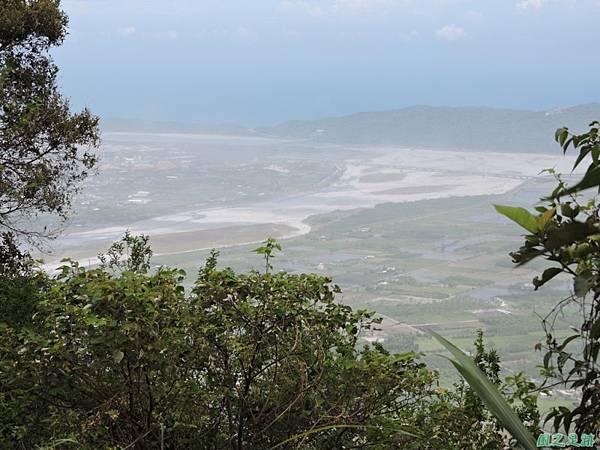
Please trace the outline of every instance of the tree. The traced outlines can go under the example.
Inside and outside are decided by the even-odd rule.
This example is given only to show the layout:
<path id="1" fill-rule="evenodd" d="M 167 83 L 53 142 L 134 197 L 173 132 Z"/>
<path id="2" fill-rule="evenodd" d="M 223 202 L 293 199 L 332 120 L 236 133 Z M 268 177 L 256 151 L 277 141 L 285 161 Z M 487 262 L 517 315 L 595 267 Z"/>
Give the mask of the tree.
<path id="1" fill-rule="evenodd" d="M 546 335 L 545 343 L 537 346 L 539 350 L 545 349 L 542 373 L 547 379 L 544 387 L 563 386 L 576 390 L 579 395 L 579 405 L 573 409 L 563 406 L 556 408 L 546 417 L 546 421 L 552 420 L 556 430 L 563 429 L 568 432 L 573 425 L 576 432 L 597 434 L 600 430 L 600 368 L 598 364 L 598 356 L 600 352 L 600 207 L 597 194 L 588 190 L 600 188 L 600 122 L 592 122 L 587 133 L 573 134 L 566 128 L 557 129 L 556 139 L 566 153 L 571 147 L 578 152 L 574 168 L 588 159 L 589 165 L 582 179 L 573 185 L 568 185 L 560 174 L 550 171 L 556 177 L 557 185 L 551 195 L 542 199 L 536 208 L 537 214 L 533 214 L 524 208 L 497 205 L 497 210 L 527 230 L 524 244 L 511 255 L 515 264 L 522 265 L 536 259 L 545 259 L 550 266 L 532 280 L 536 290 L 557 276 L 569 277 L 572 281 L 572 294 L 558 302 L 547 316 L 542 318 L 542 325 Z M 569 305 L 574 307 L 580 322 L 577 327 L 572 327 L 572 334 L 564 338 L 555 333 L 554 324 Z"/>
<path id="2" fill-rule="evenodd" d="M 95 165 L 96 158 L 90 149 L 98 145 L 98 119 L 85 110 L 76 114 L 71 114 L 68 102 L 61 97 L 56 81 L 58 69 L 48 54 L 49 49 L 62 43 L 66 35 L 67 17 L 60 9 L 60 0 L 0 0 L 0 230 L 27 237 L 47 237 L 50 233 L 45 229 L 34 229 L 29 220 L 45 212 L 65 219 L 78 184 Z"/>
<path id="3" fill-rule="evenodd" d="M 231 268 L 217 269 L 217 253 L 211 254 L 188 295 L 182 285 L 185 274 L 181 270 L 161 268 L 150 274 L 142 263 L 86 269 L 73 262 L 66 264 L 41 293 L 31 326 L 20 329 L 2 324 L 0 339 L 0 441 L 16 443 L 13 448 L 33 448 L 66 438 L 78 443 L 78 448 L 158 448 L 163 436 L 167 449 L 235 449 L 308 448 L 321 449 L 364 448 L 375 449 L 404 448 L 406 430 L 419 434 L 411 421 L 413 408 L 432 392 L 436 377 L 418 359 L 415 353 L 389 354 L 380 346 L 358 346 L 361 333 L 376 324 L 371 314 L 335 302 L 335 294 L 340 290 L 327 278 L 312 274 L 260 273 L 237 274 Z M 130 250 L 132 259 L 143 260 L 145 242 L 129 235 L 121 246 L 112 246 L 113 255 Z"/>

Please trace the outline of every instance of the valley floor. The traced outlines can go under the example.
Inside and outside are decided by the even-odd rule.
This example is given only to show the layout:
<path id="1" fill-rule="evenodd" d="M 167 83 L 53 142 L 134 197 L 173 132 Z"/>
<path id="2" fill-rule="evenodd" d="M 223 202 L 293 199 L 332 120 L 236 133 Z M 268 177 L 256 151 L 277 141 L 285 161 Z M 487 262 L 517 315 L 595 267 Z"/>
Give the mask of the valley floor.
<path id="1" fill-rule="evenodd" d="M 514 268 L 507 253 L 520 246 L 520 230 L 494 212 L 493 203 L 532 205 L 552 188 L 554 179 L 540 171 L 551 167 L 568 174 L 572 162 L 561 155 L 514 154 L 385 148 L 345 148 L 279 140 L 173 135 L 107 135 L 100 173 L 83 192 L 73 219 L 46 259 L 48 268 L 56 267 L 66 255 L 90 265 L 97 263 L 95 256 L 126 231 L 150 234 L 155 264 L 182 267 L 193 276 L 212 248 L 221 249 L 221 263 L 242 270 L 262 267 L 262 261 L 250 251 L 269 235 L 283 241 L 284 252 L 275 259 L 276 269 L 330 274 L 343 291 L 342 302 L 375 310 L 384 318 L 381 329 L 365 339 L 382 342 L 393 351 L 415 349 L 425 352 L 429 361 L 451 375 L 444 360 L 434 355 L 443 349 L 423 331 L 433 328 L 468 349 L 478 328 L 484 329 L 492 345 L 498 349 L 508 371 L 522 370 L 536 376 L 536 361 L 531 361 L 531 351 L 542 336 L 537 317 L 569 292 L 564 280 L 557 280 L 535 293 L 530 283 L 537 267 Z M 559 329 L 568 331 L 569 314 Z"/>

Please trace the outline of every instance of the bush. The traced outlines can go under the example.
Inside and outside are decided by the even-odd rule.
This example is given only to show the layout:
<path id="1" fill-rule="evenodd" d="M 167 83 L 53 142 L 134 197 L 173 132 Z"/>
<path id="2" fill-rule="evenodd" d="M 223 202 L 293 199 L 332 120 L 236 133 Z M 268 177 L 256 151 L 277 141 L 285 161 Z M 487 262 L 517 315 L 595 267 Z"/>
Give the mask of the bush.
<path id="1" fill-rule="evenodd" d="M 268 449 L 292 437 L 287 447 L 300 443 L 303 448 L 339 448 L 369 442 L 369 448 L 390 448 L 409 424 L 409 407 L 430 394 L 436 377 L 410 353 L 390 355 L 380 346 L 356 348 L 359 335 L 375 324 L 370 314 L 335 302 L 335 295 L 340 289 L 327 278 L 312 274 L 262 273 L 237 274 L 230 269 L 217 270 L 217 254 L 213 254 L 201 272 L 191 292 L 187 295 L 182 285 L 185 275 L 181 270 L 161 269 L 153 274 L 128 270 L 116 272 L 105 266 L 89 270 L 73 262 L 61 268 L 37 303 L 31 326 L 19 330 L 4 324 L 0 350 L 2 369 L 0 406 L 3 418 L 0 439 L 16 448 L 32 448 L 61 439 L 73 440 L 81 448 L 158 448 L 163 435 L 166 447 L 191 449 L 234 448 Z"/>

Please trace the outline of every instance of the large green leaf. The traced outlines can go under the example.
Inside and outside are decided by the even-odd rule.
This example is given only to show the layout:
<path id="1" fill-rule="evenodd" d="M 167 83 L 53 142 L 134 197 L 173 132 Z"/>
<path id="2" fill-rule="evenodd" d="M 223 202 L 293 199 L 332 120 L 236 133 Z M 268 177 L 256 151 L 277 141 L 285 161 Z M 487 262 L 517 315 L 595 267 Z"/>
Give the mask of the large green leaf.
<path id="1" fill-rule="evenodd" d="M 571 187 L 567 189 L 562 190 L 555 194 L 554 197 L 559 197 L 572 194 L 591 188 L 600 186 L 600 165 L 591 165 L 583 177 L 578 183 Z"/>
<path id="2" fill-rule="evenodd" d="M 480 398 L 488 409 L 500 422 L 513 437 L 518 441 L 521 446 L 527 450 L 537 450 L 536 441 L 533 436 L 525 426 L 512 408 L 496 387 L 481 371 L 470 357 L 452 343 L 433 331 L 430 331 L 433 337 L 437 339 L 452 355 L 455 358 L 450 360 L 467 382 L 473 390 Z"/>
<path id="3" fill-rule="evenodd" d="M 536 290 L 550 280 L 564 271 L 561 268 L 553 267 L 545 270 L 544 271 L 541 278 L 536 276 L 533 280 L 533 283 Z"/>
<path id="4" fill-rule="evenodd" d="M 573 166 L 574 171 L 577 167 L 590 152 L 592 151 L 593 147 L 591 146 L 586 146 L 580 150 L 580 153 L 577 158 Z"/>
<path id="5" fill-rule="evenodd" d="M 564 147 L 565 142 L 569 136 L 568 128 L 564 127 L 557 129 L 555 135 L 555 140 L 562 146 L 560 147 Z"/>
<path id="6" fill-rule="evenodd" d="M 515 222 L 528 231 L 535 234 L 539 231 L 539 226 L 535 216 L 530 213 L 527 209 L 520 207 L 514 207 L 502 205 L 494 205 L 496 211 Z"/>

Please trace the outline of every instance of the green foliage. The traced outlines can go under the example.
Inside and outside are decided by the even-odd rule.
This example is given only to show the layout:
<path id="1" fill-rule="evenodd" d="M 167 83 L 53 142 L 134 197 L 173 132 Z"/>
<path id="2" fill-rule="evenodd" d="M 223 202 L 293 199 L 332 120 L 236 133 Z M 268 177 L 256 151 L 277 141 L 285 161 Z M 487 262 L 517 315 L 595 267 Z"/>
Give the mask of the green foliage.
<path id="1" fill-rule="evenodd" d="M 514 207 L 499 205 L 495 205 L 495 209 L 501 214 L 512 220 L 533 234 L 539 230 L 538 223 L 535 217 L 528 211 L 524 208 L 518 207 Z"/>
<path id="2" fill-rule="evenodd" d="M 574 194 L 586 189 L 600 186 L 600 138 L 598 134 L 600 127 L 600 122 L 595 121 L 590 124 L 590 130 L 586 133 L 578 135 L 574 135 L 569 132 L 568 128 L 564 127 L 557 130 L 555 134 L 556 141 L 561 145 L 565 154 L 571 145 L 579 154 L 574 164 L 573 169 L 575 169 L 586 157 L 591 156 L 591 161 L 586 172 L 581 180 L 575 185 L 570 187 L 562 186 L 553 193 L 553 197 L 559 197 Z"/>
<path id="3" fill-rule="evenodd" d="M 26 252 L 22 252 L 14 241 L 12 233 L 3 233 L 0 245 L 0 323 L 18 330 L 30 323 L 38 300 L 48 285 L 48 276 L 36 267 L 36 262 L 32 260 Z"/>
<path id="4" fill-rule="evenodd" d="M 73 444 L 78 448 L 158 448 L 163 438 L 167 448 L 203 449 L 226 448 L 242 449 L 301 448 L 428 449 L 503 448 L 505 440 L 498 426 L 473 393 L 462 386 L 454 391 L 436 388 L 437 376 L 419 361 L 416 352 L 390 353 L 378 344 L 360 347 L 361 337 L 378 325 L 372 314 L 335 302 L 339 289 L 329 278 L 311 274 L 272 273 L 269 258 L 266 273 L 236 274 L 231 268 L 218 269 L 218 252 L 212 251 L 189 294 L 182 285 L 186 273 L 180 270 L 160 268 L 154 273 L 148 273 L 151 253 L 147 237 L 127 235 L 102 256 L 102 266 L 91 270 L 69 261 L 52 279 L 28 269 L 14 282 L 23 287 L 37 279 L 31 290 L 34 300 L 23 315 L 25 322 L 9 321 L 0 325 L 0 441 L 13 443 L 12 448 L 51 448 Z M 496 352 L 485 350 L 481 333 L 476 342 L 475 362 L 498 383 L 499 363 Z M 518 392 L 512 396 L 526 412 L 535 411 L 535 396 L 529 404 L 521 401 L 529 395 L 530 384 L 522 377 L 514 377 Z M 270 257 L 279 244 L 269 240 L 259 253 Z"/>
<path id="5" fill-rule="evenodd" d="M 275 250 L 282 251 L 282 247 L 277 240 L 273 238 L 269 238 L 263 243 L 264 245 L 254 250 L 254 252 L 260 255 L 263 255 L 265 260 L 265 272 L 269 272 L 273 267 L 270 261 L 275 257 L 274 252 Z"/>
<path id="6" fill-rule="evenodd" d="M 498 374 L 496 357 L 483 353 L 481 334 L 476 342 L 479 357 L 474 361 L 461 350 L 435 332 L 430 332 L 454 357 L 450 360 L 467 382 L 471 388 L 488 409 L 511 434 L 524 449 L 536 450 L 536 443 L 534 437 L 525 426 L 517 414 L 495 385 L 498 381 Z M 490 368 L 491 381 L 480 368 Z"/>
<path id="7" fill-rule="evenodd" d="M 86 110 L 77 114 L 71 114 L 68 103 L 61 96 L 56 83 L 57 69 L 47 52 L 50 48 L 61 43 L 66 33 L 67 20 L 57 0 L 0 0 L 0 228 L 35 237 L 48 235 L 48 230 L 31 230 L 23 219 L 42 213 L 54 214 L 62 218 L 66 217 L 72 197 L 79 183 L 95 165 L 96 158 L 88 149 L 98 144 L 97 119 Z"/>
<path id="8" fill-rule="evenodd" d="M 60 1 L 52 0 L 25 1 L 21 0 L 3 0 L 0 18 L 1 41 L 2 47 L 14 47 L 26 44 L 32 46 L 47 46 L 60 44 L 64 38 L 67 19 L 64 13 L 58 7 Z"/>
<path id="9" fill-rule="evenodd" d="M 269 449 L 294 436 L 300 436 L 284 448 L 400 448 L 408 430 L 415 432 L 412 409 L 432 392 L 435 376 L 412 353 L 390 354 L 379 345 L 357 348 L 359 337 L 377 323 L 367 311 L 354 311 L 334 300 L 339 290 L 328 278 L 311 274 L 263 273 L 238 274 L 229 268 L 217 269 L 217 253 L 213 252 L 188 295 L 182 285 L 185 274 L 179 270 L 162 268 L 150 275 L 142 264 L 135 270 L 114 271 L 105 266 L 87 270 L 73 261 L 63 267 L 40 293 L 30 326 L 19 328 L 2 324 L 0 343 L 0 441 L 15 443 L 13 448 L 33 448 L 61 440 L 75 440 L 80 448 L 158 448 L 163 430 L 166 448 L 206 449 L 221 448 Z"/>
<path id="10" fill-rule="evenodd" d="M 472 448 L 491 450 L 500 450 L 506 447 L 506 439 L 497 429 L 494 422 L 479 420 L 464 402 L 464 397 L 460 392 L 439 387 L 434 394 L 411 411 L 414 417 L 413 419 L 422 436 L 427 437 L 411 441 L 407 439 L 402 449 L 419 450 L 462 450 Z"/>
<path id="11" fill-rule="evenodd" d="M 547 378 L 547 386 L 561 385 L 574 390 L 579 394 L 579 405 L 573 409 L 563 406 L 556 408 L 545 418 L 552 422 L 556 430 L 563 429 L 568 432 L 573 425 L 577 433 L 597 433 L 600 429 L 600 403 L 598 399 L 598 387 L 600 383 L 600 374 L 597 361 L 600 348 L 600 211 L 597 201 L 597 195 L 582 192 L 592 188 L 600 188 L 600 122 L 592 122 L 588 132 L 578 135 L 571 134 L 567 128 L 559 128 L 554 136 L 565 153 L 571 148 L 578 152 L 574 168 L 587 160 L 589 165 L 581 180 L 570 186 L 553 170 L 548 171 L 557 179 L 557 185 L 551 195 L 542 199 L 536 210 L 540 213 L 535 219 L 539 228 L 526 227 L 530 233 L 519 250 L 511 253 L 514 263 L 520 265 L 541 257 L 552 265 L 532 280 L 536 290 L 558 276 L 569 276 L 573 283 L 572 295 L 558 302 L 549 314 L 543 318 L 542 325 L 546 334 L 545 344 L 536 346 L 540 350 L 545 349 L 541 374 Z M 572 334 L 565 338 L 559 338 L 555 333 L 554 322 L 567 306 L 575 306 L 582 318 L 578 327 L 572 327 Z M 504 213 L 508 210 L 498 210 Z"/>
<path id="12" fill-rule="evenodd" d="M 97 255 L 103 267 L 104 268 L 115 271 L 129 271 L 142 273 L 146 273 L 150 267 L 150 263 L 153 253 L 149 245 L 149 236 L 145 235 L 133 236 L 128 230 L 121 240 L 113 243 L 105 254 L 101 253 Z"/>
<path id="13" fill-rule="evenodd" d="M 503 392 L 508 402 L 517 413 L 522 422 L 534 436 L 541 432 L 540 423 L 541 418 L 538 403 L 538 399 L 540 390 L 537 384 L 529 379 L 522 373 L 518 373 L 506 377 L 504 381 Z"/>
<path id="14" fill-rule="evenodd" d="M 500 360 L 495 350 L 486 351 L 484 343 L 482 330 L 478 330 L 476 338 L 474 342 L 475 348 L 475 354 L 473 358 L 473 362 L 488 379 L 491 383 L 498 387 L 501 383 L 500 376 Z M 465 389 L 465 404 L 472 412 L 472 413 L 482 421 L 489 419 L 489 414 L 485 411 L 483 402 L 472 388 Z"/>
<path id="15" fill-rule="evenodd" d="M 453 389 L 438 388 L 431 396 L 424 400 L 412 412 L 414 421 L 423 436 L 429 437 L 409 443 L 403 448 L 416 449 L 448 449 L 462 450 L 468 448 L 495 450 L 501 450 L 512 446 L 501 422 L 487 409 L 476 391 L 467 383 L 469 370 L 466 370 L 467 376 L 455 385 Z M 487 350 L 484 344 L 483 333 L 479 331 L 474 343 L 475 351 L 471 357 L 467 357 L 464 365 L 477 373 L 477 369 L 493 388 L 501 392 L 505 402 L 510 403 L 529 430 L 536 435 L 538 431 L 539 415 L 537 411 L 537 393 L 533 391 L 536 385 L 526 380 L 525 375 L 519 374 L 509 377 L 503 382 L 500 378 L 501 367 L 498 356 L 494 350 Z"/>

